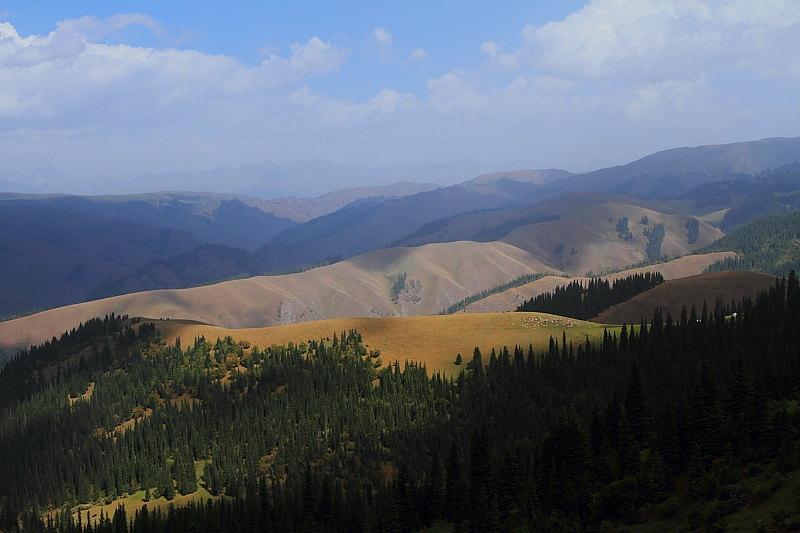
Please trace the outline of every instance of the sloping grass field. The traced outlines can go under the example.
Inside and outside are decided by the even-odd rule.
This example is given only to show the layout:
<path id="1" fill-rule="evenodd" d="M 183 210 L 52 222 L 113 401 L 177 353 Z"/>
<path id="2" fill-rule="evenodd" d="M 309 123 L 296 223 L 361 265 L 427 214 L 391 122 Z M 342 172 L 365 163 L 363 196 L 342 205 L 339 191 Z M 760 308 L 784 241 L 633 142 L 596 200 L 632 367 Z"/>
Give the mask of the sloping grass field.
<path id="1" fill-rule="evenodd" d="M 248 342 L 252 345 L 262 347 L 329 338 L 351 329 L 359 330 L 369 350 L 380 350 L 382 363 L 414 361 L 425 365 L 430 373 L 437 372 L 450 376 L 457 375 L 463 367 L 454 364 L 457 353 L 461 353 L 465 363 L 470 360 L 476 345 L 481 350 L 484 362 L 488 362 L 492 347 L 499 351 L 506 345 L 511 351 L 516 344 L 526 349 L 532 344 L 536 353 L 547 346 L 551 336 L 560 342 L 564 332 L 568 342 L 583 343 L 586 339 L 597 340 L 602 338 L 604 325 L 539 313 L 487 313 L 393 318 L 359 318 L 335 319 L 265 328 L 230 329 L 175 320 L 156 320 L 156 325 L 171 344 L 178 336 L 184 344 L 201 335 L 211 342 L 229 335 L 235 340 Z"/>

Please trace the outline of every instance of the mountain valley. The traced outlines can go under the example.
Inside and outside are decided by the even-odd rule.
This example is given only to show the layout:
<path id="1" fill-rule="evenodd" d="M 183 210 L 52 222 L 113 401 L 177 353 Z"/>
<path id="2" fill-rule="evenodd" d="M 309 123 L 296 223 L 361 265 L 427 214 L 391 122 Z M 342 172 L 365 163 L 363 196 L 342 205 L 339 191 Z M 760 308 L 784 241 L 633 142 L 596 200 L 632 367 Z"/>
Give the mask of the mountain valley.
<path id="1" fill-rule="evenodd" d="M 231 194 L 167 193 L 96 197 L 7 193 L 0 195 L 0 258 L 6 315 L 53 307 L 0 322 L 0 457 L 0 475 L 14 481 L 0 491 L 0 530 L 92 533 L 207 530 L 234 531 L 281 527 L 288 531 L 396 530 L 401 531 L 599 530 L 749 529 L 765 520 L 786 531 L 800 515 L 787 502 L 800 484 L 797 323 L 800 311 L 798 202 L 800 145 L 797 139 L 769 139 L 749 143 L 664 151 L 623 166 L 578 175 L 554 169 L 494 172 L 448 187 L 409 183 L 342 190 L 315 198 L 260 199 Z M 581 313 L 520 311 L 535 300 Z"/>

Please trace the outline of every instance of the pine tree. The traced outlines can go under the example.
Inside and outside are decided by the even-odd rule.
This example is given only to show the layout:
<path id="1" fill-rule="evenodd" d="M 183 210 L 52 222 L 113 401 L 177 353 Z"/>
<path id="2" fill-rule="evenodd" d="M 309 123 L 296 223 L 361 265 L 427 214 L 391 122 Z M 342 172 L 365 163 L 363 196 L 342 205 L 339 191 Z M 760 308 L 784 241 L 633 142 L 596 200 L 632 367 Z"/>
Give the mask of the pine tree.
<path id="1" fill-rule="evenodd" d="M 630 364 L 630 370 L 627 382 L 625 402 L 625 411 L 631 434 L 638 443 L 643 444 L 645 434 L 647 430 L 647 423 L 645 411 L 645 404 L 639 364 L 635 359 Z"/>

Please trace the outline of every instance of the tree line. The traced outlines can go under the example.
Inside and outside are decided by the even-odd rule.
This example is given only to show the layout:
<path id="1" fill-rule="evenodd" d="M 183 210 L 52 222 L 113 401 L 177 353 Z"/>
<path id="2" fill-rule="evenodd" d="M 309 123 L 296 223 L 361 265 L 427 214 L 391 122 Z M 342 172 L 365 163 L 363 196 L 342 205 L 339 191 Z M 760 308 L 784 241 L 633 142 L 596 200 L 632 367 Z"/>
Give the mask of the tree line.
<path id="1" fill-rule="evenodd" d="M 585 284 L 577 280 L 570 282 L 568 285 L 557 287 L 552 292 L 544 293 L 530 299 L 518 307 L 516 311 L 549 313 L 584 320 L 596 317 L 603 311 L 612 306 L 628 300 L 640 293 L 648 290 L 663 282 L 663 277 L 659 272 L 652 273 L 648 272 L 641 274 L 635 274 L 615 280 L 611 283 L 607 280 L 592 278 Z"/>

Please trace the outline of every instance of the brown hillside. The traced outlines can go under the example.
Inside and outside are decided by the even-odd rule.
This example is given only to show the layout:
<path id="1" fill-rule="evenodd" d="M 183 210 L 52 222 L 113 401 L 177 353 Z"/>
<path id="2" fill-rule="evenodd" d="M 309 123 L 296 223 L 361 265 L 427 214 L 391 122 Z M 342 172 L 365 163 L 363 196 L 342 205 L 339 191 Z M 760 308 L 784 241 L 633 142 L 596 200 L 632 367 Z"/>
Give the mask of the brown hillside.
<path id="1" fill-rule="evenodd" d="M 110 313 L 192 320 L 231 328 L 262 327 L 340 317 L 374 317 L 432 315 L 471 294 L 493 287 L 524 274 L 551 270 L 530 254 L 505 243 L 456 242 L 411 248 L 396 248 L 379 250 L 342 262 L 301 273 L 279 276 L 257 277 L 190 289 L 147 291 L 88 302 L 51 310 L 15 320 L 0 323 L 0 349 L 18 348 L 40 343 L 88 319 Z M 399 293 L 396 303 L 391 300 L 392 285 L 397 275 L 406 273 L 406 288 Z"/>
<path id="2" fill-rule="evenodd" d="M 558 286 L 566 285 L 574 279 L 588 281 L 585 277 L 564 278 L 555 276 L 547 276 L 530 283 L 495 294 L 466 306 L 465 312 L 470 313 L 502 312 L 513 311 L 525 301 L 545 292 L 551 292 Z M 687 256 L 663 263 L 623 271 L 602 277 L 606 279 L 613 280 L 636 274 L 647 272 L 660 272 L 666 280 L 686 277 L 702 273 L 705 268 L 719 260 L 736 255 L 732 252 L 715 252 L 715 253 Z"/>
<path id="3" fill-rule="evenodd" d="M 753 272 L 717 272 L 719 273 L 702 274 L 680 279 L 670 280 L 623 303 L 608 309 L 590 321 L 607 324 L 636 323 L 640 322 L 642 315 L 649 319 L 656 307 L 662 307 L 665 316 L 670 313 L 673 319 L 678 319 L 684 304 L 690 309 L 695 304 L 699 314 L 705 301 L 712 311 L 718 298 L 725 303 L 747 296 L 752 297 L 774 284 L 776 277 Z"/>
<path id="4" fill-rule="evenodd" d="M 603 326 L 582 321 L 538 313 L 493 313 L 394 318 L 356 318 L 336 319 L 264 328 L 228 329 L 179 321 L 157 321 L 157 326 L 166 336 L 170 344 L 179 336 L 184 344 L 201 335 L 211 341 L 230 335 L 236 340 L 247 341 L 252 345 L 261 347 L 304 342 L 309 340 L 332 337 L 350 329 L 359 330 L 369 350 L 379 349 L 383 363 L 411 361 L 424 363 L 431 372 L 456 373 L 462 368 L 454 364 L 456 354 L 461 352 L 465 363 L 471 358 L 475 346 L 479 347 L 487 363 L 493 347 L 499 350 L 504 346 L 511 348 L 517 344 L 526 348 L 532 343 L 537 351 L 546 348 L 550 335 L 559 340 L 564 331 L 568 340 L 577 343 L 584 342 L 587 335 L 591 338 L 602 336 Z"/>
<path id="5" fill-rule="evenodd" d="M 509 230 L 531 224 L 525 221 L 538 217 L 552 217 L 560 219 L 569 219 L 601 204 L 622 204 L 636 206 L 667 214 L 687 214 L 665 205 L 627 195 L 620 195 L 573 192 L 533 204 L 497 210 L 463 213 L 428 227 L 426 231 L 421 230 L 401 241 L 404 246 L 415 246 L 437 242 L 450 242 L 460 240 L 481 240 L 481 236 L 493 228 L 505 228 Z"/>
<path id="6" fill-rule="evenodd" d="M 666 233 L 661 249 L 663 255 L 671 256 L 682 255 L 709 244 L 725 234 L 700 220 L 700 235 L 696 242 L 690 245 L 687 241 L 686 223 L 692 216 L 685 214 L 665 213 L 637 205 L 618 203 L 605 203 L 596 205 L 557 220 L 525 226 L 516 229 L 501 240 L 539 257 L 554 268 L 577 275 L 613 269 L 624 265 L 637 263 L 647 259 L 645 251 L 649 242 L 643 232 L 657 223 L 664 224 Z M 633 239 L 627 241 L 619 237 L 616 227 L 619 219 L 626 216 L 629 220 L 628 226 Z M 647 217 L 648 225 L 641 223 L 642 217 Z"/>

